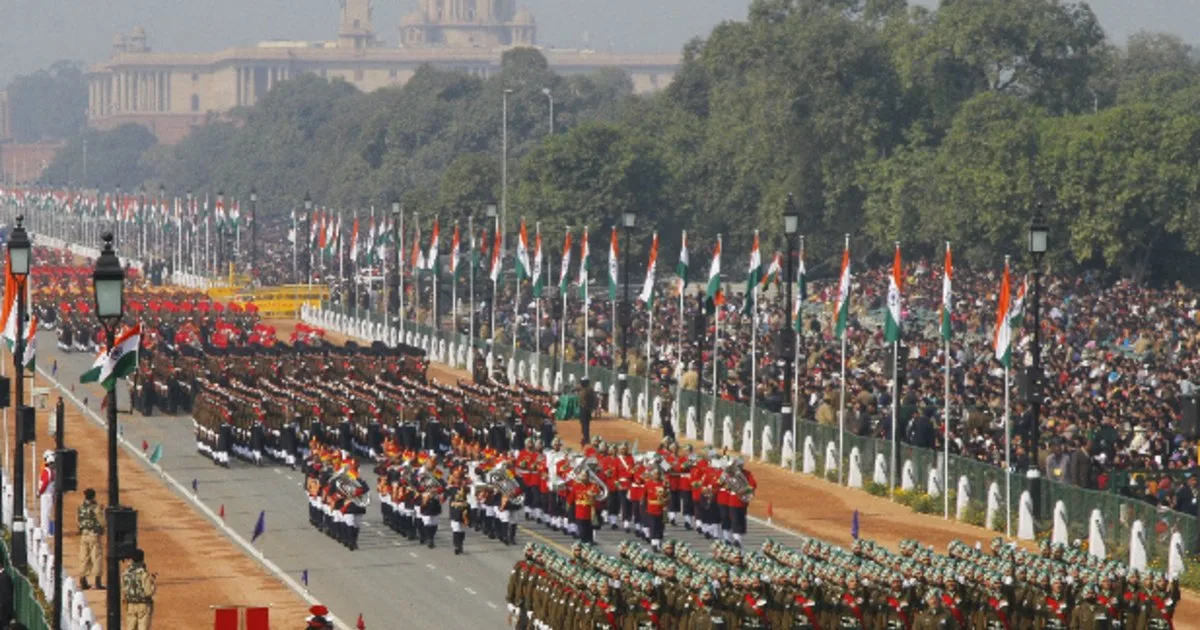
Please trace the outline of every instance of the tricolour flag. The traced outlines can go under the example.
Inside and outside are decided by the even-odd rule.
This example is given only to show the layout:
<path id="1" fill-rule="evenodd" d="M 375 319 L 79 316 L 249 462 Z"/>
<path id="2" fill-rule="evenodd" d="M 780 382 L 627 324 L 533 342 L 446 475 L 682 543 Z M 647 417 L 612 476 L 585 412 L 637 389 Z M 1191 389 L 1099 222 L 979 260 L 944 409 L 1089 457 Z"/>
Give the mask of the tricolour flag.
<path id="1" fill-rule="evenodd" d="M 501 269 L 501 260 L 500 253 L 502 248 L 501 237 L 501 233 L 499 227 L 497 226 L 491 251 L 491 256 L 490 277 L 494 284 L 499 281 Z"/>
<path id="2" fill-rule="evenodd" d="M 763 268 L 759 244 L 759 231 L 755 229 L 750 257 L 746 289 L 746 295 L 743 305 L 743 314 L 749 314 L 754 312 L 758 289 L 762 279 L 763 273 Z"/>
<path id="3" fill-rule="evenodd" d="M 718 306 L 724 304 L 724 297 L 721 288 L 721 250 L 722 244 L 721 235 L 719 235 L 714 249 L 709 272 L 708 277 L 706 294 L 709 301 L 713 306 Z"/>
<path id="4" fill-rule="evenodd" d="M 1011 359 L 1011 338 L 1012 334 L 1010 317 L 1010 275 L 1008 262 L 1006 259 L 998 300 L 997 316 L 993 342 L 995 358 L 1006 367 L 1010 367 Z"/>
<path id="5" fill-rule="evenodd" d="M 530 268 L 531 268 L 529 256 L 528 246 L 527 225 L 524 217 L 522 217 L 519 232 L 516 255 L 516 268 L 518 281 L 531 278 Z"/>
<path id="6" fill-rule="evenodd" d="M 1018 334 L 1024 323 L 1025 307 L 1025 299 L 1027 294 L 1028 282 L 1028 274 L 1026 274 L 1022 284 L 1018 289 L 1016 297 L 1011 303 L 1009 319 L 1010 319 L 1010 328 Z"/>
<path id="7" fill-rule="evenodd" d="M 425 262 L 425 268 L 436 276 L 440 275 L 439 245 L 440 243 L 440 226 L 438 217 L 435 216 L 431 237 L 431 241 L 428 256 Z"/>
<path id="8" fill-rule="evenodd" d="M 793 308 L 793 327 L 796 332 L 803 333 L 803 305 L 807 298 L 807 283 L 803 240 L 802 239 L 798 259 L 798 264 L 797 291 Z"/>
<path id="9" fill-rule="evenodd" d="M 426 267 L 424 257 L 424 253 L 420 244 L 420 232 L 418 223 L 414 220 L 414 236 L 411 250 L 410 251 L 410 268 L 415 272 L 423 272 Z"/>
<path id="10" fill-rule="evenodd" d="M 901 289 L 903 285 L 903 277 L 901 253 L 899 242 L 896 246 L 892 271 L 889 277 L 889 282 L 887 291 L 887 309 L 885 317 L 885 340 L 889 343 L 895 343 L 899 341 L 901 336 Z"/>
<path id="11" fill-rule="evenodd" d="M 838 294 L 836 306 L 835 335 L 841 339 L 848 325 L 849 315 L 849 301 L 851 286 L 851 276 L 849 246 L 849 238 L 847 235 L 839 277 Z"/>
<path id="12" fill-rule="evenodd" d="M 763 277 L 761 283 L 761 288 L 766 289 L 771 282 L 779 283 L 782 272 L 782 254 L 777 251 L 774 256 Z"/>
<path id="13" fill-rule="evenodd" d="M 0 336 L 5 342 L 11 351 L 15 342 L 17 283 L 11 273 L 11 266 L 5 266 L 5 282 L 3 300 L 3 306 L 0 310 Z"/>
<path id="14" fill-rule="evenodd" d="M 689 257 L 687 242 L 687 232 L 683 231 L 682 235 L 680 256 L 676 269 L 676 274 L 679 280 L 679 287 L 681 292 L 686 289 L 688 281 Z"/>
<path id="15" fill-rule="evenodd" d="M 25 334 L 25 344 L 24 355 L 22 363 L 25 368 L 31 370 L 35 370 L 36 345 L 37 319 L 36 315 L 31 315 Z"/>
<path id="16" fill-rule="evenodd" d="M 571 251 L 572 241 L 569 227 L 566 231 L 562 254 L 559 288 L 561 296 L 567 296 L 569 282 L 569 272 Z"/>
<path id="17" fill-rule="evenodd" d="M 534 255 L 532 263 L 532 291 L 535 298 L 539 298 L 542 296 L 544 281 L 542 272 L 543 268 L 543 258 L 542 241 L 540 231 L 540 225 L 538 225 L 535 236 Z"/>
<path id="18" fill-rule="evenodd" d="M 457 280 L 460 267 L 460 235 L 458 223 L 456 219 L 454 227 L 452 238 L 450 257 L 450 273 L 453 279 Z"/>
<path id="19" fill-rule="evenodd" d="M 350 256 L 351 260 L 357 264 L 359 252 L 358 242 L 359 226 L 359 220 L 357 216 L 355 216 L 352 226 L 351 241 Z"/>
<path id="20" fill-rule="evenodd" d="M 102 346 L 99 350 L 90 368 L 80 375 L 80 383 L 98 382 L 100 374 L 108 355 L 107 348 Z"/>
<path id="21" fill-rule="evenodd" d="M 139 323 L 120 334 L 112 349 L 107 354 L 99 376 L 99 382 L 108 391 L 113 391 L 117 380 L 133 373 L 137 365 L 141 329 Z"/>
<path id="22" fill-rule="evenodd" d="M 618 237 L 616 228 L 614 225 L 611 230 L 610 245 L 608 265 L 609 296 L 611 301 L 616 299 L 618 283 Z"/>
<path id="23" fill-rule="evenodd" d="M 658 246 L 659 242 L 657 232 L 654 231 L 649 257 L 646 275 L 645 279 L 639 299 L 649 307 L 653 306 L 653 291 L 655 279 Z"/>
<path id="24" fill-rule="evenodd" d="M 940 321 L 941 335 L 944 340 L 949 341 L 952 335 L 952 323 L 951 323 L 953 304 L 952 297 L 952 282 L 953 274 L 951 245 L 947 241 L 946 246 L 942 292 L 942 304 Z"/>
<path id="25" fill-rule="evenodd" d="M 578 283 L 580 287 L 580 294 L 586 305 L 588 298 L 588 289 L 590 266 L 590 255 L 589 236 L 587 227 L 585 225 L 581 239 L 581 259 L 578 277 Z"/>

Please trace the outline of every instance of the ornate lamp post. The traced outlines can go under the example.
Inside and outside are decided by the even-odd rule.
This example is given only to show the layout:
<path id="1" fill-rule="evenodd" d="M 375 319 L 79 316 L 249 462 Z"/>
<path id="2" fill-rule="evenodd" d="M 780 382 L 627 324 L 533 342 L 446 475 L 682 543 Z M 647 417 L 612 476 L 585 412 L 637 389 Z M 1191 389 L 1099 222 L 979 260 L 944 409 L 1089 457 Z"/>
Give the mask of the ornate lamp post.
<path id="1" fill-rule="evenodd" d="M 112 233 L 103 235 L 104 246 L 93 273 L 94 298 L 97 317 L 105 330 L 107 348 L 110 353 L 114 350 L 116 328 L 123 317 L 125 272 L 112 247 Z M 115 387 L 108 395 L 107 411 L 108 463 L 108 521 L 111 529 L 114 513 L 120 510 L 118 466 L 118 426 L 116 392 Z M 107 578 L 109 586 L 107 593 L 107 628 L 119 630 L 121 626 L 119 556 L 111 544 L 107 546 Z"/>
<path id="2" fill-rule="evenodd" d="M 27 567 L 27 551 L 25 523 L 24 473 L 25 469 L 24 444 L 30 441 L 33 436 L 24 434 L 22 419 L 33 412 L 24 405 L 24 372 L 23 359 L 25 352 L 24 332 L 26 316 L 25 287 L 31 265 L 32 253 L 32 244 L 23 225 L 24 216 L 16 216 L 16 224 L 8 241 L 8 265 L 16 284 L 17 323 L 15 333 L 15 345 L 13 357 L 16 380 L 15 385 L 17 437 L 14 450 L 14 510 L 12 530 L 12 563 L 20 574 Z"/>
<path id="3" fill-rule="evenodd" d="M 781 409 L 782 426 L 790 428 L 793 438 L 792 470 L 795 471 L 796 456 L 795 441 L 797 436 L 793 408 L 794 396 L 792 385 L 795 356 L 795 332 L 792 319 L 793 289 L 794 280 L 793 271 L 794 241 L 798 230 L 799 218 L 793 195 L 789 193 L 786 200 L 783 218 L 787 245 L 786 272 L 785 325 L 778 338 L 779 347 L 776 354 L 783 359 L 783 379 L 784 399 Z"/>
<path id="4" fill-rule="evenodd" d="M 631 232 L 636 223 L 637 216 L 631 209 L 623 212 L 622 219 L 625 235 L 625 249 L 623 278 L 624 288 L 623 302 L 620 309 L 620 324 L 622 328 L 622 358 L 618 379 L 619 383 L 618 400 L 623 400 L 628 386 L 628 341 L 632 320 L 632 305 L 630 299 L 629 261 L 630 255 Z"/>

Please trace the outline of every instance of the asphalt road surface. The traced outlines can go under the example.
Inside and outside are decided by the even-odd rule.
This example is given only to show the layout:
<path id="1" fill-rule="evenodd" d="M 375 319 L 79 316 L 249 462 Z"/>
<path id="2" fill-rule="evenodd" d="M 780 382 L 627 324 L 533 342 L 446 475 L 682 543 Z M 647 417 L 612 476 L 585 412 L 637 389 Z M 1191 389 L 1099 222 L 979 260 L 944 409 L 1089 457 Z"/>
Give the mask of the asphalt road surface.
<path id="1" fill-rule="evenodd" d="M 234 459 L 229 469 L 218 467 L 196 452 L 190 416 L 152 416 L 122 413 L 119 425 L 125 440 L 133 444 L 162 445 L 164 482 L 175 481 L 174 490 L 207 508 L 197 507 L 200 512 L 223 513 L 225 522 L 246 541 L 250 539 L 260 512 L 265 512 L 266 533 L 253 544 L 260 559 L 284 572 L 293 588 L 306 590 L 300 583 L 303 571 L 308 571 L 307 592 L 329 608 L 344 623 L 353 624 L 361 613 L 368 628 L 504 628 L 507 612 L 504 600 L 507 579 L 526 541 L 538 541 L 566 552 L 573 540 L 522 518 L 517 547 L 507 547 L 469 530 L 463 556 L 453 556 L 448 523 L 439 526 L 436 550 L 403 539 L 384 526 L 375 497 L 364 521 L 357 551 L 350 551 L 309 526 L 303 475 L 284 466 L 269 464 L 258 467 Z M 73 384 L 76 398 L 100 415 L 100 397 L 78 385 L 79 375 L 90 366 L 95 355 L 59 352 L 54 332 L 41 330 L 37 336 L 38 365 L 46 369 L 57 363 L 55 378 L 68 390 Z M 756 548 L 767 536 L 795 546 L 801 538 L 765 523 L 751 521 L 744 545 Z M 619 542 L 630 537 L 608 529 L 597 536 L 600 549 L 615 556 Z M 699 551 L 707 551 L 707 542 L 697 534 L 668 526 L 667 536 L 686 541 Z M 119 409 L 126 411 L 131 407 L 124 385 L 118 391 Z M 375 478 L 367 464 L 361 469 L 372 490 Z M 190 493 L 194 479 L 198 492 Z"/>

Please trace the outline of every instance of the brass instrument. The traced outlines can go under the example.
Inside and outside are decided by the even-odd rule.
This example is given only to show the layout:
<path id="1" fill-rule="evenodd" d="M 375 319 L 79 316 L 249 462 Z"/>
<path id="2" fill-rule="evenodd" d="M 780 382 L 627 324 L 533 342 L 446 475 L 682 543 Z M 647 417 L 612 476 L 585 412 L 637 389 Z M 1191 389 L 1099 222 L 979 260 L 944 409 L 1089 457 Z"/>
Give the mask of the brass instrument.
<path id="1" fill-rule="evenodd" d="M 443 491 L 445 486 L 444 482 L 431 472 L 429 469 L 422 467 L 417 472 L 417 484 L 422 492 L 439 492 Z"/>
<path id="2" fill-rule="evenodd" d="M 487 484 L 493 488 L 503 497 L 508 501 L 510 507 L 515 508 L 521 507 L 523 503 L 523 496 L 520 491 L 520 484 L 510 474 L 506 464 L 501 464 L 486 473 L 485 480 Z"/>
<path id="3" fill-rule="evenodd" d="M 362 508 L 367 508 L 370 504 L 370 499 L 369 489 L 365 482 L 360 479 L 352 479 L 344 469 L 334 474 L 331 478 L 329 483 L 341 493 L 350 502 Z"/>
<path id="4" fill-rule="evenodd" d="M 719 484 L 728 491 L 737 496 L 743 503 L 748 503 L 753 499 L 754 491 L 740 468 L 733 466 L 729 466 L 722 473 L 719 478 Z"/>
<path id="5" fill-rule="evenodd" d="M 588 458 L 584 459 L 575 466 L 575 479 L 581 483 L 591 483 L 596 485 L 598 489 L 595 495 L 595 500 L 597 504 L 602 504 L 607 501 L 608 495 L 607 485 L 597 471 L 599 466 L 597 461 L 593 458 Z"/>

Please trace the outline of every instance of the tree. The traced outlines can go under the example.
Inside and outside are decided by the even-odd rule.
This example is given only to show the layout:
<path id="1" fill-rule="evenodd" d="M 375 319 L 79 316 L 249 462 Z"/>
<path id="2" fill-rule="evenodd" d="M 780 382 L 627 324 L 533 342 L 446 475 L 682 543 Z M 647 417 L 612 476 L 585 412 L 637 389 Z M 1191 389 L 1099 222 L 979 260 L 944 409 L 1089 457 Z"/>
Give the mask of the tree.
<path id="1" fill-rule="evenodd" d="M 153 170 L 141 161 L 141 157 L 148 149 L 156 144 L 156 138 L 149 130 L 139 124 L 124 124 L 110 131 L 100 132 L 90 130 L 74 138 L 62 149 L 57 152 L 54 159 L 42 176 L 42 183 L 55 185 L 80 184 L 90 188 L 111 189 L 120 186 L 127 190 L 132 190 L 145 183 L 153 174 Z M 83 178 L 83 154 L 82 145 L 85 140 L 88 148 L 87 178 Z"/>
<path id="2" fill-rule="evenodd" d="M 19 142 L 35 142 L 66 139 L 75 135 L 85 126 L 88 107 L 87 84 L 81 61 L 56 61 L 49 69 L 17 77 L 7 88 L 11 111 L 10 123 L 15 140 Z"/>

